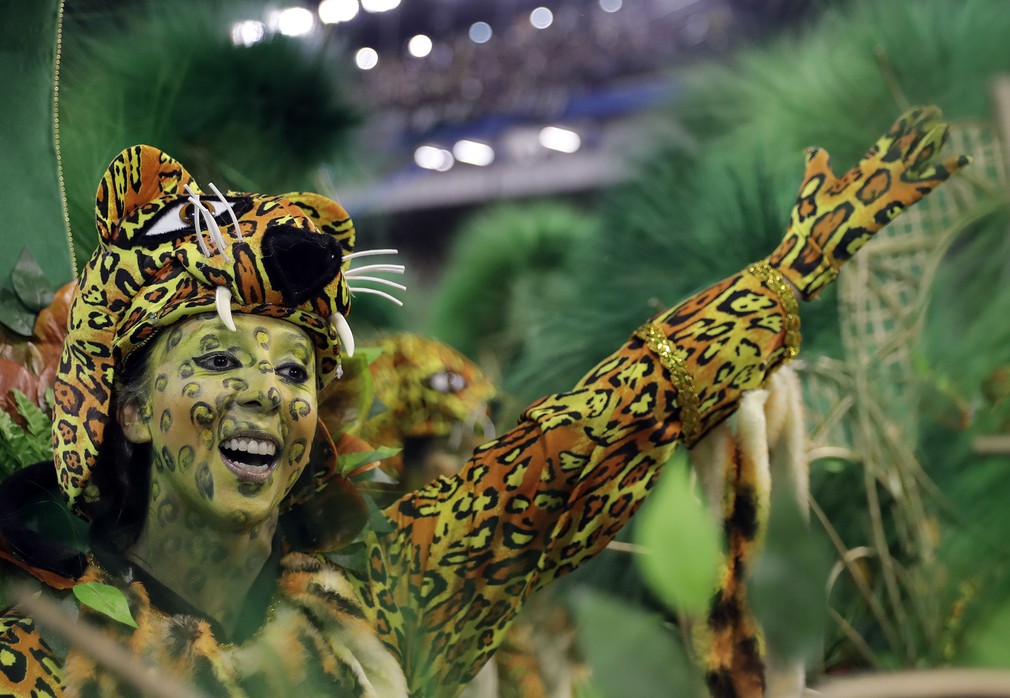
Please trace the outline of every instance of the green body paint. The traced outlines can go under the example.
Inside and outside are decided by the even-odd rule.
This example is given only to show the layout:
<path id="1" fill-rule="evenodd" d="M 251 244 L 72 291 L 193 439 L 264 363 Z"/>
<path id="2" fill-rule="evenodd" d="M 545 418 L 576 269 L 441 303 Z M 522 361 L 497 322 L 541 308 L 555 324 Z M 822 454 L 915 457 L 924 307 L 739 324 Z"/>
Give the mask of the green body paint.
<path id="1" fill-rule="evenodd" d="M 233 622 L 245 593 L 270 553 L 281 502 L 304 468 L 317 423 L 314 353 L 308 336 L 285 321 L 235 314 L 236 331 L 230 331 L 214 316 L 199 316 L 185 321 L 157 339 L 150 355 L 150 391 L 139 412 L 148 415 L 145 433 L 152 446 L 152 469 L 148 520 L 129 556 L 186 599 L 226 625 Z M 228 585 L 206 584 L 210 574 L 230 580 Z"/>

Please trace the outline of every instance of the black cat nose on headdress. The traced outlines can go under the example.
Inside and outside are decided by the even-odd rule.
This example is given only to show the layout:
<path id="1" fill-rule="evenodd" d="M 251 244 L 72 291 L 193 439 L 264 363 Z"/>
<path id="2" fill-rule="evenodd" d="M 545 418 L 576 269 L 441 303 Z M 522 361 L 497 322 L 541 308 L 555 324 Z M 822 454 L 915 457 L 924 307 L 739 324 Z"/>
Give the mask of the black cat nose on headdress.
<path id="1" fill-rule="evenodd" d="M 317 234 L 288 225 L 270 228 L 264 235 L 262 244 L 264 265 L 272 285 L 283 294 L 285 302 L 292 305 L 298 305 L 318 295 L 341 270 L 343 259 L 341 246 L 336 238 Z"/>

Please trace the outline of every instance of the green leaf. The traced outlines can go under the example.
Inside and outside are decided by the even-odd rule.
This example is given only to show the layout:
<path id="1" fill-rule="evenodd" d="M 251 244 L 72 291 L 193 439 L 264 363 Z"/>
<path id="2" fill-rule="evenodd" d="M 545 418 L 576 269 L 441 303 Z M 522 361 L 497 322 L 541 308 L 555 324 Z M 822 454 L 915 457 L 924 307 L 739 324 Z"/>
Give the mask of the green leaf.
<path id="1" fill-rule="evenodd" d="M 131 614 L 125 594 L 118 588 L 98 582 L 90 582 L 77 585 L 73 587 L 74 596 L 82 603 L 116 621 L 134 628 L 139 627 Z"/>
<path id="2" fill-rule="evenodd" d="M 367 484 L 396 485 L 399 481 L 379 466 L 371 469 L 354 476 L 351 481 L 359 486 Z"/>
<path id="3" fill-rule="evenodd" d="M 346 570 L 364 574 L 367 570 L 367 547 L 362 543 L 358 542 L 349 544 L 341 548 L 339 552 L 324 553 L 322 557 Z"/>
<path id="4" fill-rule="evenodd" d="M 706 694 L 687 658 L 682 645 L 674 631 L 664 625 L 662 619 L 654 613 L 601 592 L 584 589 L 573 595 L 573 607 L 578 635 L 578 644 L 592 671 L 594 695 L 609 698 L 624 698 L 628 696 L 700 696 Z"/>
<path id="5" fill-rule="evenodd" d="M 380 534 L 390 533 L 394 530 L 394 526 L 383 514 L 373 499 L 367 495 L 362 495 L 368 510 L 368 521 L 367 526 L 370 530 Z"/>
<path id="6" fill-rule="evenodd" d="M 365 361 L 366 366 L 370 366 L 376 360 L 381 356 L 384 350 L 380 347 L 360 347 L 356 349 L 355 358 L 362 357 Z"/>
<path id="7" fill-rule="evenodd" d="M 17 263 L 12 271 L 11 279 L 15 292 L 24 305 L 37 313 L 52 302 L 54 294 L 46 277 L 28 247 L 25 246 Z"/>
<path id="8" fill-rule="evenodd" d="M 795 499 L 781 488 L 772 498 L 767 536 L 750 581 L 749 594 L 753 611 L 763 629 L 767 645 L 775 656 L 788 661 L 815 658 L 822 649 L 821 644 L 828 617 L 826 589 L 832 558 L 826 539 L 817 535 L 802 515 Z"/>
<path id="9" fill-rule="evenodd" d="M 658 484 L 637 517 L 636 542 L 646 548 L 649 553 L 637 557 L 647 583 L 673 610 L 694 614 L 704 613 L 716 588 L 719 569 L 723 556 L 723 544 L 718 524 L 692 485 L 685 453 L 678 452 L 665 467 Z"/>
<path id="10" fill-rule="evenodd" d="M 20 301 L 18 297 L 6 288 L 0 290 L 0 323 L 16 334 L 26 338 L 31 337 L 33 333 L 36 315 Z"/>
<path id="11" fill-rule="evenodd" d="M 47 439 L 52 427 L 51 419 L 21 391 L 14 389 L 12 392 L 19 414 L 25 421 L 27 425 L 27 431 L 33 435 L 45 435 Z"/>
<path id="12" fill-rule="evenodd" d="M 367 413 L 364 417 L 365 421 L 370 420 L 388 411 L 387 407 L 378 397 L 374 397 Z"/>
<path id="13" fill-rule="evenodd" d="M 3 444 L 7 457 L 13 461 L 19 468 L 36 461 L 32 455 L 33 451 L 27 434 L 13 419 L 10 415 L 0 410 L 0 440 Z"/>
<path id="14" fill-rule="evenodd" d="M 346 475 L 362 465 L 378 460 L 380 461 L 391 457 L 399 453 L 403 449 L 381 446 L 376 449 L 371 451 L 364 451 L 338 455 L 338 463 L 341 474 Z"/>

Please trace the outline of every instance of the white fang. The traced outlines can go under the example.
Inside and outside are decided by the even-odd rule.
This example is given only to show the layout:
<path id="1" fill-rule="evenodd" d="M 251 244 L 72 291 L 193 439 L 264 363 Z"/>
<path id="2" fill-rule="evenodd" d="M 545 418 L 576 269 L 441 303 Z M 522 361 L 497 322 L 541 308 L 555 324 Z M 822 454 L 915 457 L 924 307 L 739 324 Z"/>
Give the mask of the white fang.
<path id="1" fill-rule="evenodd" d="M 229 289 L 223 286 L 218 286 L 216 290 L 216 297 L 215 301 L 218 314 L 220 318 L 227 328 L 232 331 L 237 331 L 232 317 L 231 306 L 232 295 Z"/>
<path id="2" fill-rule="evenodd" d="M 330 316 L 329 320 L 334 327 L 340 339 L 341 345 L 348 357 L 353 357 L 355 346 L 353 335 L 345 317 L 338 312 Z"/>

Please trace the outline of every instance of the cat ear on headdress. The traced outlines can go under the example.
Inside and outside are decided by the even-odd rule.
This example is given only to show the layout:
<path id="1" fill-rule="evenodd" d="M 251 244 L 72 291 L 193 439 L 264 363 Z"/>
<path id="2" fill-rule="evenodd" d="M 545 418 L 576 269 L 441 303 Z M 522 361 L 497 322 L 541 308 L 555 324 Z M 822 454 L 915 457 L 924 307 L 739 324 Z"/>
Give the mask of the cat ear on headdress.
<path id="1" fill-rule="evenodd" d="M 349 216 L 339 203 L 319 194 L 304 192 L 291 192 L 281 196 L 298 206 L 320 231 L 333 236 L 340 242 L 345 258 L 342 269 L 347 270 L 349 263 L 345 256 L 354 251 L 355 233 L 353 224 Z"/>
<path id="2" fill-rule="evenodd" d="M 136 145 L 121 152 L 111 163 L 100 183 L 96 195 L 96 222 L 101 242 L 107 243 L 124 219 L 143 205 L 167 195 L 184 195 L 184 185 L 195 186 L 189 172 L 175 159 L 158 149 L 147 145 Z"/>

